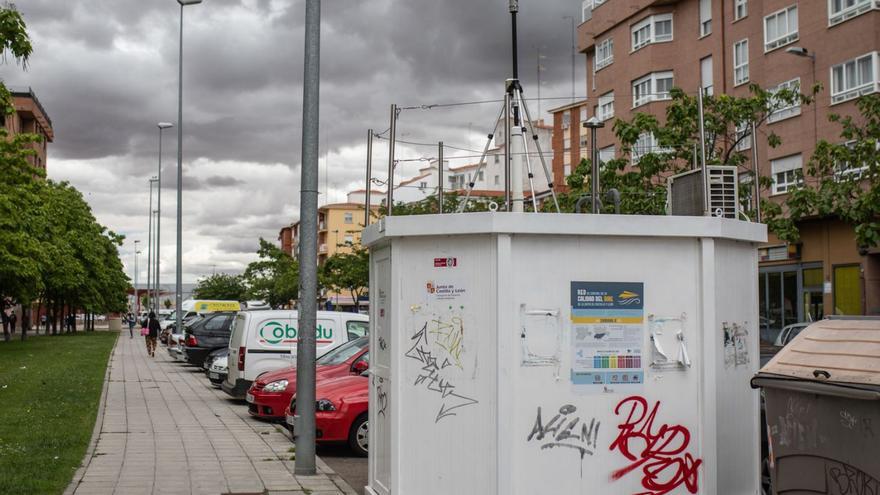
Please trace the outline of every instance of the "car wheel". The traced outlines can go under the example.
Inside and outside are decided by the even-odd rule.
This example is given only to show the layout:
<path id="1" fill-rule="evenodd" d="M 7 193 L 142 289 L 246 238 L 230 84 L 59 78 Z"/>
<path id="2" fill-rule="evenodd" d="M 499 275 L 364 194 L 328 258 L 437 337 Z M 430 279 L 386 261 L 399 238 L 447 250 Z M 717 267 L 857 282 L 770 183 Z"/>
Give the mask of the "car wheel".
<path id="1" fill-rule="evenodd" d="M 349 444 L 351 448 L 357 456 L 364 457 L 368 455 L 368 414 L 362 414 L 352 424 L 349 435 Z"/>

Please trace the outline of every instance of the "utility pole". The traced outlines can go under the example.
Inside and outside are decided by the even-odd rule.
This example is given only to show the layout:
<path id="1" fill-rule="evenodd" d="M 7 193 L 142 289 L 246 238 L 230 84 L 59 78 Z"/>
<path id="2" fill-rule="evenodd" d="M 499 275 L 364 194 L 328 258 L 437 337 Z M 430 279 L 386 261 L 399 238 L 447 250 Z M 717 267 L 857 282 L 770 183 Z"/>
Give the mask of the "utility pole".
<path id="1" fill-rule="evenodd" d="M 396 104 L 392 104 L 391 109 L 389 137 L 389 151 L 388 178 L 386 184 L 387 189 L 386 194 L 386 205 L 387 209 L 386 216 L 393 216 L 393 198 L 394 180 L 395 156 L 396 134 L 396 125 L 398 109 Z"/>
<path id="2" fill-rule="evenodd" d="M 443 182 L 444 176 L 443 171 L 444 155 L 444 146 L 442 140 L 438 144 L 438 211 L 441 215 L 443 212 Z"/>
<path id="3" fill-rule="evenodd" d="M 320 0 L 305 0 L 304 75 L 302 115 L 302 157 L 300 203 L 300 224 L 302 239 L 300 243 L 300 299 L 298 315 L 299 323 L 299 342 L 297 348 L 297 399 L 295 415 L 296 449 L 297 455 L 295 475 L 312 475 L 316 473 L 315 432 L 315 379 L 317 295 L 317 222 L 319 139 L 320 24 Z"/>
<path id="4" fill-rule="evenodd" d="M 709 191 L 709 174 L 707 169 L 706 160 L 705 130 L 704 125 L 704 111 L 703 106 L 704 90 L 701 85 L 698 91 L 698 110 L 700 141 L 701 174 L 703 194 L 703 213 L 705 217 L 711 214 L 710 210 Z"/>
<path id="5" fill-rule="evenodd" d="M 372 169 L 372 153 L 373 129 L 369 129 L 367 139 L 367 150 L 366 173 L 365 209 L 364 227 L 370 226 L 371 202 Z"/>

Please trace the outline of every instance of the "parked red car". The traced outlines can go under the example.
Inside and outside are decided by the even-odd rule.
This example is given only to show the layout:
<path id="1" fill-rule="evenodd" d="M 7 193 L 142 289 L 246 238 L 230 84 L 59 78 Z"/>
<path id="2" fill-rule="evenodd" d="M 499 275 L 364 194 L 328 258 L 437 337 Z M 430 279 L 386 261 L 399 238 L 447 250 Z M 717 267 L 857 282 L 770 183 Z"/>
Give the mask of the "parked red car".
<path id="1" fill-rule="evenodd" d="M 297 374 L 295 366 L 264 373 L 258 376 L 246 394 L 249 413 L 253 416 L 268 420 L 285 421 L 284 410 L 289 404 L 296 391 L 296 378 Z M 327 352 L 316 361 L 316 383 L 326 379 L 348 376 L 353 374 L 359 375 L 369 368 L 368 349 L 368 337 L 361 337 L 341 345 Z"/>
<path id="2" fill-rule="evenodd" d="M 364 374 L 324 380 L 316 386 L 316 409 L 315 418 L 317 443 L 348 443 L 355 454 L 366 457 L 368 452 L 368 410 L 369 378 Z M 296 399 L 295 395 L 285 412 L 287 426 L 295 436 L 294 425 L 294 418 Z"/>

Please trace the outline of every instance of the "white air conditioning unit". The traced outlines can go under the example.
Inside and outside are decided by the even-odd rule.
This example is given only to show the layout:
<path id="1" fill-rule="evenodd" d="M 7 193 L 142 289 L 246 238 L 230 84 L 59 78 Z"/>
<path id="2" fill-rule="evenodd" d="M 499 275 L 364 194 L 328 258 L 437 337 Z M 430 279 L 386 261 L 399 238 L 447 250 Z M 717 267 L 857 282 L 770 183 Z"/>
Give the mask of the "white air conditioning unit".
<path id="1" fill-rule="evenodd" d="M 695 169 L 667 178 L 667 211 L 668 215 L 691 216 L 703 216 L 703 186 L 701 169 Z M 708 166 L 709 178 L 709 214 L 712 216 L 735 219 L 739 217 L 738 180 L 736 166 L 718 166 Z"/>

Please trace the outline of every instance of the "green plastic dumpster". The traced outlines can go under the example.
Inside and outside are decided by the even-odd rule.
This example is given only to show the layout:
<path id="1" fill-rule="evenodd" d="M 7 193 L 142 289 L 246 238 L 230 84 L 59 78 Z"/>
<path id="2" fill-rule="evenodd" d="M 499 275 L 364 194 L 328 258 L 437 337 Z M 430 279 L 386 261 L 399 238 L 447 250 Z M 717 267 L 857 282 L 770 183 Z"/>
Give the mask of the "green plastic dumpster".
<path id="1" fill-rule="evenodd" d="M 750 382 L 754 388 L 763 388 L 766 410 L 770 473 L 774 492 L 778 495 L 823 494 L 863 494 L 880 495 L 880 318 L 858 318 L 832 317 L 812 324 L 804 330 L 757 373 Z"/>

